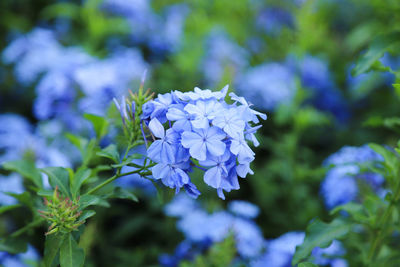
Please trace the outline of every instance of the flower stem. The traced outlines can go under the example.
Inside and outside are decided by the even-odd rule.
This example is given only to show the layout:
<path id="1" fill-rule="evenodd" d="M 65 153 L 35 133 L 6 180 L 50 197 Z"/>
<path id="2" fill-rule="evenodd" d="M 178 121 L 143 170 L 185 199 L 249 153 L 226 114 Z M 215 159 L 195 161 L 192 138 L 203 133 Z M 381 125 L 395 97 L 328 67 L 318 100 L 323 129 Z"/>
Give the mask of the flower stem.
<path id="1" fill-rule="evenodd" d="M 368 254 L 368 261 L 370 266 L 373 266 L 374 259 L 375 259 L 380 250 L 381 246 L 381 241 L 385 238 L 386 234 L 386 225 L 388 221 L 392 216 L 392 212 L 395 205 L 398 201 L 400 197 L 400 181 L 399 181 L 396 186 L 394 194 L 390 201 L 389 205 L 388 206 L 380 220 L 379 219 L 376 225 L 377 225 L 377 229 L 374 233 L 374 237 L 370 248 Z"/>

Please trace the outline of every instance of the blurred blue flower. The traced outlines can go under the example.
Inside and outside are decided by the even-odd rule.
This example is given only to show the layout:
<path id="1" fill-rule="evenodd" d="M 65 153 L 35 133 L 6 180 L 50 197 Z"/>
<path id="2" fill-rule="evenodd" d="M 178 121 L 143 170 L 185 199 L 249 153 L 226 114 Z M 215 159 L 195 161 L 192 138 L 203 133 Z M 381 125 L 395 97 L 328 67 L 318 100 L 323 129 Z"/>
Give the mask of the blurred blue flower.
<path id="1" fill-rule="evenodd" d="M 339 205 L 347 203 L 356 200 L 358 193 L 358 187 L 357 182 L 363 182 L 371 186 L 371 188 L 377 192 L 381 191 L 381 186 L 384 182 L 383 176 L 379 174 L 369 172 L 365 173 L 361 173 L 360 165 L 371 164 L 375 162 L 383 161 L 382 156 L 373 151 L 368 145 L 366 145 L 359 147 L 354 147 L 346 146 L 341 149 L 327 158 L 324 163 L 325 166 L 333 166 L 327 173 L 325 178 L 321 185 L 321 193 L 324 199 L 326 206 L 331 209 Z"/>
<path id="2" fill-rule="evenodd" d="M 292 266 L 291 262 L 297 246 L 302 244 L 306 234 L 302 232 L 288 232 L 275 239 L 266 242 L 266 253 L 265 253 L 257 259 L 252 261 L 250 265 L 252 267 L 283 267 Z M 340 258 L 346 252 L 339 241 L 334 240 L 329 247 L 322 249 L 318 247 L 313 249 L 311 257 L 313 263 L 326 266 L 339 267 L 347 267 L 347 262 Z"/>
<path id="3" fill-rule="evenodd" d="M 0 251 L 0 265 L 6 267 L 24 267 L 31 266 L 31 264 L 37 264 L 40 258 L 38 251 L 33 247 L 29 244 L 26 252 L 14 255 L 9 253 Z"/>
<path id="4" fill-rule="evenodd" d="M 319 58 L 308 55 L 306 55 L 301 61 L 299 65 L 302 82 L 303 86 L 311 90 L 312 94 L 311 100 L 314 106 L 322 110 L 330 112 L 334 115 L 341 121 L 346 121 L 349 116 L 349 108 L 345 98 L 338 88 L 336 86 L 333 78 L 329 69 L 328 63 Z"/>
<path id="5" fill-rule="evenodd" d="M 215 85 L 222 80 L 224 74 L 229 74 L 234 77 L 245 69 L 248 65 L 249 56 L 247 51 L 232 40 L 227 33 L 219 29 L 213 29 L 211 32 L 206 41 L 204 51 L 206 51 L 202 61 L 201 69 L 208 85 Z"/>
<path id="6" fill-rule="evenodd" d="M 25 191 L 23 185 L 23 180 L 21 176 L 15 173 L 13 173 L 8 176 L 4 176 L 0 175 L 0 206 L 3 205 L 12 205 L 17 203 L 16 199 L 4 193 L 11 193 L 20 194 L 24 192 Z"/>
<path id="7" fill-rule="evenodd" d="M 229 211 L 238 216 L 240 216 L 244 218 L 252 219 L 256 218 L 259 214 L 260 210 L 257 206 L 249 202 L 245 201 L 238 200 L 234 200 L 229 203 L 228 206 Z"/>
<path id="8" fill-rule="evenodd" d="M 159 57 L 164 55 L 165 53 L 174 52 L 179 49 L 181 42 L 183 32 L 183 28 L 186 17 L 189 12 L 188 6 L 183 4 L 170 5 L 162 10 L 161 14 L 156 13 L 152 8 L 150 1 L 134 0 L 136 1 L 105 0 L 103 3 L 103 8 L 109 12 L 116 15 L 122 16 L 126 19 L 131 30 L 131 37 L 134 44 L 139 45 L 146 45 L 151 51 L 154 56 Z"/>
<path id="9" fill-rule="evenodd" d="M 303 232 L 291 232 L 284 234 L 277 238 L 266 242 L 266 253 L 259 258 L 251 262 L 251 267 L 282 267 L 291 266 L 291 262 L 296 246 L 301 244 L 303 242 L 305 235 Z"/>
<path id="10" fill-rule="evenodd" d="M 279 7 L 268 7 L 260 11 L 256 19 L 256 25 L 268 34 L 274 36 L 279 35 L 283 28 L 294 28 L 294 19 L 291 13 L 288 11 Z"/>
<path id="11" fill-rule="evenodd" d="M 246 99 L 257 107 L 261 109 L 270 111 L 275 109 L 278 105 L 291 103 L 296 93 L 296 87 L 294 75 L 291 69 L 284 64 L 280 63 L 267 63 L 250 68 L 237 79 L 236 84 L 237 91 L 246 98 Z"/>
<path id="12" fill-rule="evenodd" d="M 193 200 L 184 195 L 177 195 L 165 208 L 165 213 L 170 216 L 178 217 L 177 227 L 185 236 L 186 240 L 192 244 L 192 247 L 202 247 L 206 248 L 214 243 L 222 241 L 230 235 L 233 235 L 238 253 L 242 258 L 247 259 L 255 257 L 259 255 L 264 247 L 264 240 L 260 228 L 248 217 L 227 212 L 222 210 L 211 213 L 205 212 L 201 206 Z M 254 205 L 248 202 L 241 201 L 232 204 L 232 207 L 238 203 L 245 204 L 253 209 L 259 209 Z M 252 211 L 252 218 L 257 217 Z"/>

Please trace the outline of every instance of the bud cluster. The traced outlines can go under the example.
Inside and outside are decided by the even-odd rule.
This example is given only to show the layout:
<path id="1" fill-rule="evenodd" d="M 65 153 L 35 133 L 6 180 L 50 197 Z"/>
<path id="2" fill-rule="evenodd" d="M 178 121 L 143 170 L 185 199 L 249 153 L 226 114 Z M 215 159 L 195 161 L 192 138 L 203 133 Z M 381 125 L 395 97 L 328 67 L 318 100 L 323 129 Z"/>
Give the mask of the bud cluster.
<path id="1" fill-rule="evenodd" d="M 79 205 L 75 202 L 68 198 L 63 198 L 58 191 L 58 187 L 57 186 L 51 200 L 44 198 L 44 203 L 46 207 L 46 211 L 39 210 L 40 216 L 46 219 L 50 224 L 48 231 L 46 235 L 57 233 L 59 232 L 63 233 L 67 233 L 78 230 L 76 229 L 86 221 L 82 220 L 78 220 L 82 212 L 79 209 Z"/>

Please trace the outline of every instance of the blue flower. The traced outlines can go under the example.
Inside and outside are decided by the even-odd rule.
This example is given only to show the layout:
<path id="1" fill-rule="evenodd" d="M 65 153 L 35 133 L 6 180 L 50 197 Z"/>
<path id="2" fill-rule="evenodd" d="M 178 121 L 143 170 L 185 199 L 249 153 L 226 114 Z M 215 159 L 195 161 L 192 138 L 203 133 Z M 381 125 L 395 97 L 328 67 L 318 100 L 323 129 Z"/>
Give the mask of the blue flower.
<path id="1" fill-rule="evenodd" d="M 183 232 L 187 241 L 194 247 L 201 247 L 205 245 L 206 249 L 214 243 L 223 241 L 230 235 L 234 236 L 237 251 L 242 258 L 249 259 L 259 256 L 264 247 L 264 240 L 260 229 L 249 217 L 255 218 L 257 215 L 253 213 L 248 217 L 233 214 L 222 210 L 216 211 L 210 214 L 204 211 L 200 205 L 182 195 L 177 195 L 173 201 L 167 205 L 165 211 L 167 215 L 179 218 L 177 225 L 178 229 Z M 254 209 L 259 209 L 254 205 L 247 202 L 237 202 L 237 204 L 246 204 Z M 237 205 L 232 202 L 232 206 Z"/>
<path id="2" fill-rule="evenodd" d="M 0 176 L 0 205 L 9 205 L 16 204 L 17 200 L 14 198 L 4 193 L 11 193 L 20 194 L 24 192 L 23 180 L 21 176 L 17 174 L 14 173 L 8 176 Z"/>
<path id="3" fill-rule="evenodd" d="M 259 214 L 260 210 L 257 206 L 249 202 L 240 200 L 234 200 L 229 203 L 228 206 L 229 211 L 235 214 L 244 218 L 252 219 L 256 218 Z"/>
<path id="4" fill-rule="evenodd" d="M 152 143 L 147 152 L 148 157 L 157 162 L 171 163 L 175 162 L 175 154 L 176 150 L 173 144 L 176 142 L 177 137 L 175 133 L 172 129 L 169 129 L 166 135 L 164 128 L 160 122 L 155 118 L 150 121 L 149 126 L 150 130 L 151 130 L 155 137 L 160 138 L 160 140 L 157 140 Z"/>
<path id="5" fill-rule="evenodd" d="M 265 31 L 266 33 L 274 36 L 279 34 L 284 27 L 291 28 L 294 26 L 294 20 L 292 14 L 284 9 L 277 7 L 269 7 L 271 8 L 266 8 L 259 13 L 256 22 L 258 27 Z"/>
<path id="6" fill-rule="evenodd" d="M 226 136 L 221 130 L 216 127 L 211 126 L 206 129 L 194 129 L 192 132 L 186 131 L 182 133 L 182 140 L 181 140 L 183 147 L 188 148 L 191 156 L 196 159 L 204 161 L 206 158 L 207 152 L 214 156 L 220 156 L 224 154 L 226 148 L 226 144 L 222 141 Z"/>
<path id="7" fill-rule="evenodd" d="M 251 68 L 246 72 L 239 76 L 236 82 L 236 87 L 239 93 L 241 94 L 257 107 L 266 110 L 274 110 L 278 105 L 291 103 L 296 93 L 296 86 L 293 72 L 284 64 L 280 63 L 266 63 Z"/>
<path id="8" fill-rule="evenodd" d="M 254 134 L 260 127 L 254 124 L 259 122 L 259 118 L 266 119 L 265 115 L 252 109 L 245 99 L 231 94 L 233 105 L 225 102 L 228 86 L 225 86 L 221 91 L 213 92 L 209 89 L 203 90 L 196 87 L 193 92 L 184 92 L 175 91 L 171 93 L 161 95 L 143 106 L 144 113 L 141 119 L 149 128 L 155 137 L 154 141 L 148 149 L 147 154 L 158 165 L 153 169 L 158 175 L 154 178 L 161 179 L 168 186 L 176 188 L 177 193 L 181 187 L 185 187 L 187 193 L 195 198 L 200 194 L 195 185 L 189 182 L 188 174 L 190 170 L 187 166 L 195 166 L 205 171 L 204 179 L 205 183 L 216 189 L 219 196 L 224 200 L 223 190 L 228 192 L 239 188 L 238 175 L 244 178 L 248 173 L 252 174 L 250 164 L 254 159 L 255 154 L 246 143 L 251 140 L 257 146 L 258 142 Z M 169 127 L 166 132 L 162 123 Z M 184 170 L 179 166 L 185 166 Z M 200 166 L 195 162 L 199 162 Z"/>
<path id="9" fill-rule="evenodd" d="M 0 265 L 3 266 L 18 267 L 22 267 L 31 266 L 29 263 L 34 262 L 38 263 L 40 257 L 38 252 L 33 246 L 29 245 L 28 244 L 28 248 L 26 252 L 14 255 L 10 254 L 9 253 L 0 251 Z"/>
<path id="10" fill-rule="evenodd" d="M 213 29 L 208 37 L 206 41 L 205 48 L 206 53 L 203 58 L 203 62 L 200 66 L 206 80 L 209 85 L 215 85 L 220 82 L 224 74 L 228 73 L 233 77 L 242 71 L 248 66 L 249 56 L 248 52 L 242 47 L 237 44 L 225 31 L 218 29 Z"/>
<path id="11" fill-rule="evenodd" d="M 338 205 L 347 203 L 356 200 L 359 192 L 357 182 L 363 182 L 370 186 L 375 192 L 380 193 L 384 179 L 382 175 L 370 172 L 362 173 L 359 165 L 372 164 L 383 161 L 382 156 L 373 151 L 368 145 L 365 145 L 360 147 L 344 147 L 327 158 L 324 163 L 325 166 L 333 166 L 327 173 L 325 179 L 321 185 L 321 193 L 324 199 L 326 205 L 330 210 Z"/>
<path id="12" fill-rule="evenodd" d="M 273 240 L 267 241 L 266 246 L 266 253 L 256 260 L 252 261 L 250 265 L 252 267 L 282 267 L 291 266 L 291 262 L 296 246 L 301 244 L 303 242 L 305 235 L 303 232 L 289 232 Z"/>

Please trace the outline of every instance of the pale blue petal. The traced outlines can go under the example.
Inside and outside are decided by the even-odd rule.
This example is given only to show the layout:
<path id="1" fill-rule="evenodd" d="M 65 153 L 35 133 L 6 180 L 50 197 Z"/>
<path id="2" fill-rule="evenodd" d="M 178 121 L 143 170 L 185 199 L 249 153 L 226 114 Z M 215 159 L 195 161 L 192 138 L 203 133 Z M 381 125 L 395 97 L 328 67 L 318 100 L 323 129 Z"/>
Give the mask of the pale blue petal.
<path id="1" fill-rule="evenodd" d="M 150 122 L 149 124 L 149 128 L 154 135 L 155 136 L 159 138 L 164 138 L 165 134 L 164 128 L 160 122 L 159 122 L 157 118 L 153 118 Z"/>

